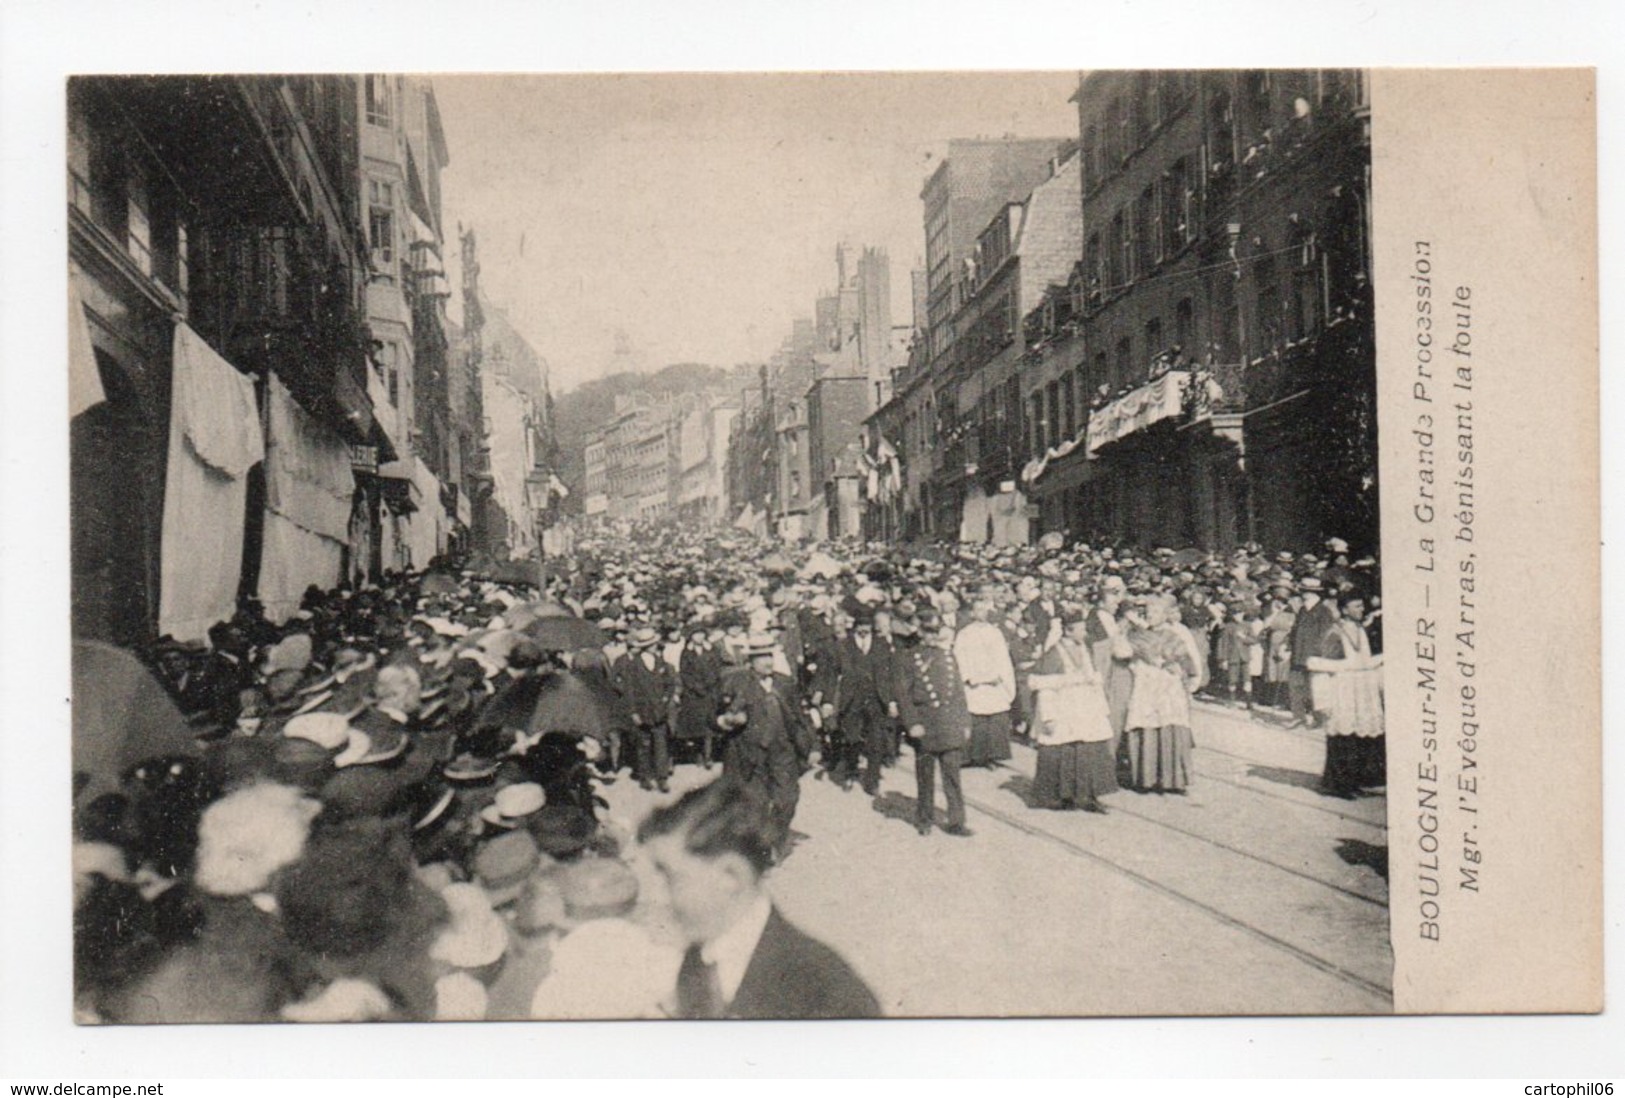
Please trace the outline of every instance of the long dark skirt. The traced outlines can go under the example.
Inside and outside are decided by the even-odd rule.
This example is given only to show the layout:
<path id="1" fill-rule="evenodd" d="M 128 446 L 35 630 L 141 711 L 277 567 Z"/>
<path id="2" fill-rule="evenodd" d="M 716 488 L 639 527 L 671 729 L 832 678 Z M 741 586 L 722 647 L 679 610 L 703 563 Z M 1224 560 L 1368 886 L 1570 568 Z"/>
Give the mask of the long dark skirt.
<path id="1" fill-rule="evenodd" d="M 1385 736 L 1328 735 L 1326 739 L 1326 763 L 1321 786 L 1326 792 L 1338 795 L 1350 795 L 1362 789 L 1386 785 Z"/>
<path id="2" fill-rule="evenodd" d="M 983 766 L 1012 759 L 1011 740 L 1011 714 L 1007 711 L 1002 713 L 971 716 L 971 735 L 965 761 L 966 766 Z"/>
<path id="3" fill-rule="evenodd" d="M 1128 758 L 1131 787 L 1143 791 L 1182 792 L 1189 788 L 1191 780 L 1191 761 L 1194 742 L 1190 728 L 1183 725 L 1168 725 L 1158 728 L 1128 730 L 1125 735 L 1125 747 Z"/>
<path id="4" fill-rule="evenodd" d="M 715 723 L 718 707 L 717 699 L 711 696 L 691 697 L 685 696 L 678 708 L 677 721 L 671 732 L 674 738 L 685 739 L 702 739 L 707 736 L 717 736 L 717 731 Z"/>
<path id="5" fill-rule="evenodd" d="M 1053 746 L 1041 745 L 1037 748 L 1037 763 L 1032 789 L 1032 803 L 1034 807 L 1052 809 L 1084 804 L 1118 789 L 1111 741 L 1096 742 L 1077 742 Z"/>

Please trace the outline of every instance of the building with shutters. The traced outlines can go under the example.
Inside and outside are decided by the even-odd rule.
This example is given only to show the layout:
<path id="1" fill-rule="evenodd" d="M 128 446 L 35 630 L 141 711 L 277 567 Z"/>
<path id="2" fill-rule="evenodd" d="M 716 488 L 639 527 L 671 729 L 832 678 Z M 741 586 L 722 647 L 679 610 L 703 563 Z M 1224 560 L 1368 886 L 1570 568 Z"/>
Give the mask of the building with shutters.
<path id="1" fill-rule="evenodd" d="M 1253 70 L 1186 72 L 1091 71 L 1077 88 L 1082 164 L 1083 255 L 1076 275 L 1023 318 L 1023 367 L 1027 454 L 1021 477 L 1040 514 L 1037 532 L 1056 530 L 1097 541 L 1226 549 L 1250 541 L 1289 548 L 1315 546 L 1335 534 L 1364 552 L 1376 549 L 1375 364 L 1370 286 L 1370 141 L 1367 81 L 1359 70 Z"/>

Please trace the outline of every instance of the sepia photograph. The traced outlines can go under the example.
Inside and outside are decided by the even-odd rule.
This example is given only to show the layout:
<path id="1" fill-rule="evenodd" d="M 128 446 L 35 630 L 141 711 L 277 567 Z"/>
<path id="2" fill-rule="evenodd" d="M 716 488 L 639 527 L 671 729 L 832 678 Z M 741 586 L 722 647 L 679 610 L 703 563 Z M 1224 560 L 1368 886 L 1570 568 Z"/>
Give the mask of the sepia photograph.
<path id="1" fill-rule="evenodd" d="M 1370 75 L 1362 69 L 1265 68 L 903 73 L 78 75 L 66 80 L 72 660 L 72 1003 L 81 1024 L 626 1019 L 768 1019 L 1379 1014 L 1393 1012 Z"/>

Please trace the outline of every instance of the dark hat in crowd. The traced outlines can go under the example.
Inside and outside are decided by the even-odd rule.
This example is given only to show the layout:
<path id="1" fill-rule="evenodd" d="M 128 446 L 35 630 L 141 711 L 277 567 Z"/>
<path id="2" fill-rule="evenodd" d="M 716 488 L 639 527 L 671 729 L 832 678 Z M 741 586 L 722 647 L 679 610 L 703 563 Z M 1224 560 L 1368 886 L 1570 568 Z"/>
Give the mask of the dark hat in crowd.
<path id="1" fill-rule="evenodd" d="M 597 824 L 593 817 L 582 809 L 563 803 L 549 803 L 527 819 L 527 826 L 542 851 L 555 858 L 564 859 L 579 855 L 591 843 Z"/>
<path id="2" fill-rule="evenodd" d="M 526 830 L 514 830 L 500 834 L 482 844 L 474 856 L 473 865 L 474 876 L 487 894 L 494 908 L 517 899 L 531 875 L 539 868 L 542 862 L 541 850 L 533 836 Z"/>

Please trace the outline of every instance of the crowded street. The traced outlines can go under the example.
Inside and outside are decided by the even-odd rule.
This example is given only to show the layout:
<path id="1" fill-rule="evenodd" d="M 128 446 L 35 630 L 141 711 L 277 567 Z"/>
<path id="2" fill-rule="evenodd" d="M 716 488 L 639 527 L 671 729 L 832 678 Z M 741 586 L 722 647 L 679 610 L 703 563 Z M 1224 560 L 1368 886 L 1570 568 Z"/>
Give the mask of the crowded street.
<path id="1" fill-rule="evenodd" d="M 740 78 L 354 75 L 76 78 L 68 85 L 75 1017 L 85 1024 L 1372 1013 L 1392 1011 L 1382 570 L 1377 501 L 1366 75 L 1359 69 Z M 670 170 L 632 177 L 619 170 L 629 141 Z M 739 209 L 737 175 L 764 206 Z"/>
<path id="2" fill-rule="evenodd" d="M 858 802 L 828 782 L 807 781 L 797 821 L 808 837 L 772 878 L 773 893 L 793 921 L 835 947 L 869 978 L 888 1015 L 1034 1015 L 1245 1014 L 1265 995 L 1280 1013 L 1366 1013 L 1387 1011 L 1391 986 L 1386 877 L 1385 799 L 1329 804 L 1313 790 L 1324 749 L 1313 734 L 1286 731 L 1214 705 L 1194 713 L 1198 786 L 1185 801 L 1117 797 L 1110 819 L 1033 813 L 1025 805 L 1034 752 L 1019 745 L 1010 766 L 967 776 L 966 795 L 976 833 L 972 846 L 920 842 L 911 832 L 913 775 L 907 764 L 888 777 L 878 803 Z M 608 793 L 612 817 L 636 818 L 660 798 L 624 784 Z M 673 784 L 678 791 L 706 778 L 704 772 L 686 771 Z"/>
<path id="3" fill-rule="evenodd" d="M 379 589 L 308 591 L 299 612 L 276 628 L 250 603 L 210 633 L 213 650 L 166 641 L 147 654 L 151 672 L 122 664 L 119 650 L 82 645 L 79 760 L 82 1009 L 107 1020 L 711 1016 L 686 1005 L 675 962 L 696 918 L 684 878 L 659 851 L 667 821 L 706 811 L 732 820 L 763 902 L 852 967 L 850 1011 L 908 1016 L 1137 1013 L 1246 1013 L 1265 994 L 1276 1012 L 1369 1013 L 1388 1002 L 1385 810 L 1380 776 L 1347 783 L 1332 742 L 1351 738 L 1335 692 L 1304 720 L 1262 674 L 1233 692 L 1222 669 L 1220 594 L 1240 608 L 1262 668 L 1325 606 L 1355 615 L 1318 628 L 1364 637 L 1372 562 L 1308 554 L 1287 566 L 1245 549 L 1232 559 L 1055 548 L 857 557 L 833 545 L 792 552 L 749 537 L 639 528 L 583 539 L 578 554 L 542 569 L 479 561 L 393 578 Z M 1008 671 L 1004 707 L 939 744 L 936 722 L 956 704 L 926 669 L 945 659 L 951 689 L 976 690 L 967 640 L 983 630 Z M 1178 647 L 1182 707 L 1159 729 L 1140 718 L 1164 636 Z M 1063 712 L 1045 708 L 1049 684 L 1082 686 L 1098 705 L 1098 737 L 1056 744 Z M 596 952 L 560 969 L 572 938 L 596 922 L 621 928 Z M 780 1005 L 760 1016 L 846 1016 L 833 1007 Z M 1106 697 L 1115 682 L 1125 687 L 1122 733 L 1114 731 Z M 941 815 L 921 760 L 940 765 L 947 815 Z M 1104 631 L 1094 655 L 1080 641 L 1092 620 Z M 1266 589 L 1269 624 L 1244 600 Z M 1083 662 L 1066 676 L 1041 670 L 1069 657 Z"/>

